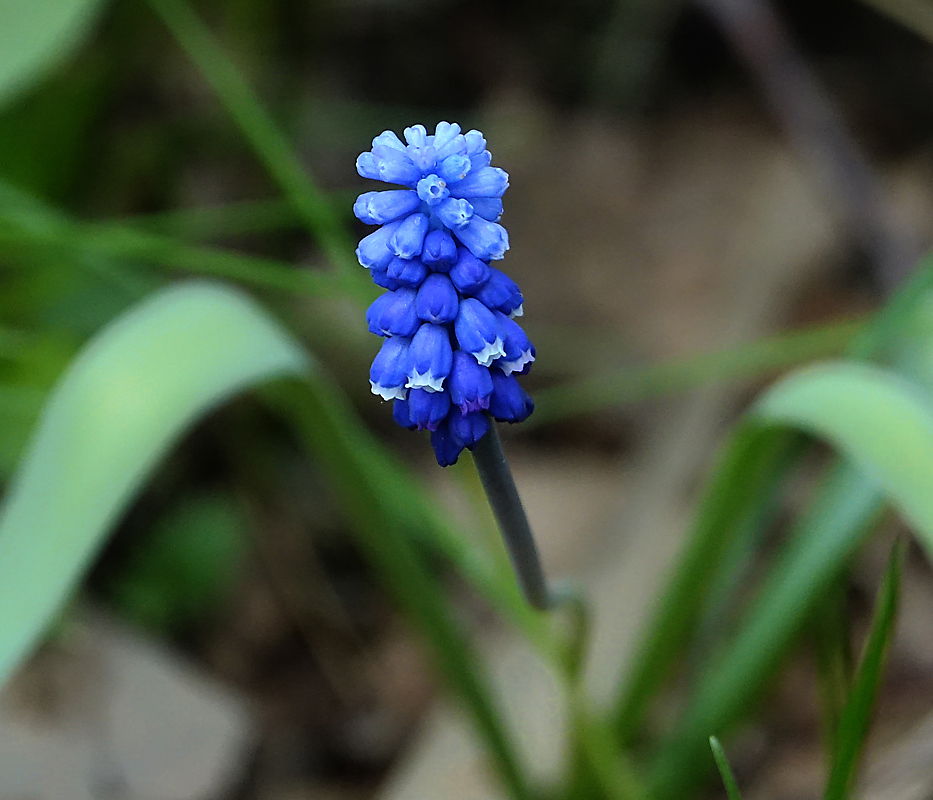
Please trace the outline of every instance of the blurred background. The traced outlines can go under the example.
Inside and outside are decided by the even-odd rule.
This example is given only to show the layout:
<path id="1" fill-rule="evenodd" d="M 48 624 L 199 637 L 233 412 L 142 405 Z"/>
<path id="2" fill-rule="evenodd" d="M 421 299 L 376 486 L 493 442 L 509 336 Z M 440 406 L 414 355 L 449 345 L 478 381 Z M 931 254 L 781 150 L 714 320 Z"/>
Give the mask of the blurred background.
<path id="1" fill-rule="evenodd" d="M 782 367 L 840 350 L 860 322 L 914 267 L 933 238 L 933 49 L 923 37 L 930 11 L 906 1 L 884 10 L 849 0 L 537 0 L 199 0 L 192 5 L 247 78 L 356 237 L 365 232 L 349 211 L 363 185 L 354 161 L 379 131 L 447 120 L 484 131 L 495 161 L 512 176 L 503 219 L 513 244 L 502 266 L 519 284 L 538 360 L 525 385 L 539 403 L 536 417 L 503 435 L 550 574 L 576 577 L 593 595 L 597 610 L 590 676 L 596 697 L 608 695 L 678 544 L 721 437 L 748 402 Z M 494 796 L 456 712 L 448 709 L 421 643 L 352 542 L 325 476 L 263 407 L 248 395 L 218 410 L 184 437 L 121 522 L 57 633 L 3 694 L 0 704 L 0 798 L 46 800 L 93 798 L 284 800 Z M 289 263 L 297 270 L 326 270 L 325 259 L 179 43 L 146 2 L 113 0 L 87 15 L 85 28 L 38 82 L 5 99 L 0 120 L 0 477 L 9 480 L 50 387 L 87 337 L 155 288 L 187 275 L 179 261 L 126 250 L 94 226 L 115 220 L 152 234 Z M 451 513 L 470 519 L 471 466 L 437 469 L 425 438 L 394 428 L 387 406 L 368 392 L 366 370 L 378 347 L 355 304 L 250 287 L 325 364 L 373 432 L 406 460 Z M 931 785 L 926 716 L 933 708 L 933 582 L 924 560 L 908 559 L 901 627 L 882 701 L 877 798 L 898 774 Z M 819 725 L 812 653 L 803 648 L 789 665 L 766 711 L 741 736 L 733 758 L 751 797 L 803 798 L 819 796 Z M 504 699 L 521 723 L 529 757 L 545 779 L 559 757 L 549 729 L 549 678 L 501 631 L 494 614 L 450 575 L 462 622 L 484 643 Z M 862 554 L 844 591 L 856 628 L 865 621 L 887 550 L 883 544 Z M 8 210 L 26 197 L 70 232 L 57 238 L 18 228 Z M 797 350 L 741 350 L 745 342 L 806 328 Z M 779 522 L 807 497 L 806 473 L 787 495 Z M 691 357 L 726 350 L 734 356 L 696 364 Z"/>

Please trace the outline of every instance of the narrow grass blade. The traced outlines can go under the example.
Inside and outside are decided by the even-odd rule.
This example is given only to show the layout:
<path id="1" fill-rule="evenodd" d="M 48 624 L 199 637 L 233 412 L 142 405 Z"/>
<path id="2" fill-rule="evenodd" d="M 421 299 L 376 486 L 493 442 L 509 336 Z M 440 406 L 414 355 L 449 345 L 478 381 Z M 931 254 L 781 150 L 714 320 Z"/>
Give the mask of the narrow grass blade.
<path id="1" fill-rule="evenodd" d="M 183 239 L 200 241 L 226 237 L 286 230 L 299 226 L 300 221 L 291 204 L 284 200 L 265 200 L 236 202 L 222 205 L 192 207 L 125 218 L 120 222 L 154 233 Z M 346 205 L 349 209 L 353 199 Z"/>
<path id="2" fill-rule="evenodd" d="M 738 537 L 740 526 L 750 524 L 754 515 L 761 515 L 777 492 L 787 470 L 797 457 L 780 446 L 769 455 L 751 462 L 754 471 L 764 473 L 753 488 L 758 499 L 743 498 L 742 493 L 753 491 L 746 483 L 744 466 L 732 451 L 745 436 L 740 430 L 728 446 L 722 464 L 734 463 L 732 477 L 725 476 L 726 467 L 719 468 L 706 492 L 684 554 L 679 561 L 630 671 L 620 688 L 611 716 L 622 741 L 631 742 L 641 727 L 646 709 L 678 658 L 687 646 L 681 614 L 685 614 L 688 624 L 695 618 L 693 609 L 702 609 L 704 595 L 711 579 L 712 568 L 702 555 L 707 545 L 700 541 L 708 536 L 721 536 L 724 544 Z M 856 336 L 847 351 L 853 358 L 865 359 L 891 353 L 905 329 L 913 325 L 933 286 L 933 260 L 928 258 L 896 294 Z M 865 517 L 853 519 L 850 537 L 856 540 L 880 507 L 880 500 L 873 495 L 873 502 L 864 504 Z M 713 532 L 707 521 L 722 518 L 720 532 Z M 933 374 L 932 364 L 919 365 L 919 372 Z M 742 513 L 735 511 L 743 502 L 748 504 Z M 839 508 L 840 520 L 846 518 L 845 509 Z M 757 445 L 746 443 L 742 446 L 754 449 Z M 841 502 L 845 502 L 845 492 L 840 492 Z M 734 480 L 735 493 L 728 490 Z M 852 484 L 862 484 L 852 476 Z"/>
<path id="3" fill-rule="evenodd" d="M 883 677 L 883 669 L 894 634 L 897 615 L 901 568 L 905 549 L 902 541 L 895 545 L 877 601 L 870 631 L 849 697 L 840 717 L 836 748 L 823 800 L 846 800 L 853 785 L 871 717 Z"/>
<path id="4" fill-rule="evenodd" d="M 540 390 L 535 397 L 535 412 L 525 425 L 539 425 L 640 401 L 661 395 L 682 392 L 711 383 L 761 377 L 812 360 L 840 354 L 866 326 L 862 320 L 837 323 L 759 340 L 724 350 L 676 359 L 640 368 L 625 369 L 583 377 L 569 385 Z"/>
<path id="5" fill-rule="evenodd" d="M 725 731 L 756 700 L 816 598 L 830 585 L 867 533 L 886 496 L 914 528 L 919 539 L 933 554 L 933 494 L 928 489 L 933 476 L 933 406 L 919 388 L 888 371 L 856 363 L 833 363 L 802 370 L 784 380 L 762 398 L 746 426 L 750 436 L 755 426 L 789 425 L 824 438 L 848 457 L 852 465 L 836 471 L 811 513 L 801 521 L 729 648 L 709 664 L 672 739 L 663 747 L 651 773 L 654 797 L 686 795 L 703 773 L 703 745 L 708 735 Z"/>
<path id="6" fill-rule="evenodd" d="M 311 454 L 322 463 L 339 494 L 343 508 L 353 526 L 361 547 L 431 643 L 441 671 L 471 714 L 480 737 L 489 750 L 504 785 L 515 800 L 529 800 L 533 796 L 486 687 L 481 666 L 461 632 L 423 554 L 416 547 L 407 528 L 418 521 L 419 503 L 404 507 L 405 495 L 396 494 L 398 464 L 384 471 L 385 462 L 376 446 L 370 442 L 334 389 L 319 381 L 312 383 L 280 385 L 265 390 L 266 401 L 294 424 Z"/>
<path id="7" fill-rule="evenodd" d="M 355 246 L 341 220 L 326 196 L 309 175 L 306 165 L 302 163 L 237 68 L 224 52 L 185 0 L 149 0 L 150 5 L 194 62 L 268 171 L 292 203 L 329 258 L 345 276 L 355 283 L 362 283 L 361 272 L 354 256 Z"/>
<path id="8" fill-rule="evenodd" d="M 333 296 L 345 293 L 330 274 L 298 268 L 287 263 L 205 246 L 187 244 L 167 237 L 113 225 L 50 223 L 46 220 L 39 227 L 25 214 L 14 216 L 0 212 L 0 242 L 7 244 L 24 244 L 34 247 L 84 253 L 166 267 L 186 273 L 225 278 L 251 286 L 304 295 Z"/>
<path id="9" fill-rule="evenodd" d="M 838 575 L 871 530 L 884 503 L 875 483 L 854 467 L 845 465 L 834 470 L 821 487 L 816 503 L 798 523 L 729 646 L 707 664 L 686 709 L 669 739 L 664 743 L 653 762 L 649 780 L 654 798 L 687 797 L 702 781 L 708 770 L 707 736 L 724 734 L 758 699 L 802 625 L 807 611 Z"/>
<path id="10" fill-rule="evenodd" d="M 822 735 L 826 753 L 833 753 L 840 718 L 852 686 L 854 665 L 850 641 L 850 627 L 846 605 L 847 575 L 840 580 L 835 581 L 817 602 L 813 611 L 813 621 L 809 628 L 815 651 L 822 715 Z"/>
<path id="11" fill-rule="evenodd" d="M 36 432 L 0 510 L 0 681 L 4 681 L 35 644 L 75 586 L 109 530 L 159 459 L 197 417 L 241 390 L 278 375 L 304 373 L 308 363 L 293 341 L 249 299 L 231 290 L 212 285 L 194 284 L 170 289 L 139 306 L 101 332 L 76 359 L 56 387 L 43 412 Z"/>
<path id="12" fill-rule="evenodd" d="M 636 738 L 651 699 L 667 677 L 672 663 L 683 650 L 691 629 L 702 612 L 701 598 L 705 595 L 722 558 L 737 536 L 767 509 L 775 491 L 776 477 L 796 451 L 795 438 L 781 431 L 774 431 L 764 435 L 752 430 L 740 430 L 726 445 L 700 509 L 685 551 L 649 627 L 649 633 L 642 646 L 626 684 L 612 713 L 616 732 L 623 744 L 632 744 Z"/>
<path id="13" fill-rule="evenodd" d="M 741 797 L 736 780 L 721 744 L 715 736 L 710 736 L 709 743 L 715 762 L 723 781 L 725 787 L 728 800 L 741 800 Z"/>

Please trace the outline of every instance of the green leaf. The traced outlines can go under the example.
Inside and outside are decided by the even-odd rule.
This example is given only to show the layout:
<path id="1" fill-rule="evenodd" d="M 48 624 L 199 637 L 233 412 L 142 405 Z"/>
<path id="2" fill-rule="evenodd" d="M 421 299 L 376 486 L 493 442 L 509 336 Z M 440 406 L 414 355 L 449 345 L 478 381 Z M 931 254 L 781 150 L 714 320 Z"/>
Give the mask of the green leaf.
<path id="1" fill-rule="evenodd" d="M 185 0 L 149 0 L 149 4 L 197 66 L 199 70 L 271 176 L 316 238 L 323 251 L 338 270 L 340 278 L 347 292 L 365 292 L 368 287 L 353 255 L 355 245 L 347 228 L 324 193 L 317 184 L 236 66 Z"/>
<path id="2" fill-rule="evenodd" d="M 0 103 L 8 102 L 13 96 L 27 88 L 58 62 L 65 58 L 88 31 L 102 4 L 102 0 L 0 0 Z"/>
<path id="3" fill-rule="evenodd" d="M 846 800 L 855 777 L 871 717 L 883 677 L 883 670 L 893 637 L 897 615 L 900 578 L 905 549 L 901 541 L 895 545 L 876 604 L 871 627 L 860 664 L 849 696 L 840 718 L 836 747 L 824 796 L 825 800 Z"/>
<path id="4" fill-rule="evenodd" d="M 796 372 L 767 392 L 752 411 L 759 424 L 781 424 L 805 431 L 826 440 L 871 475 L 919 536 L 929 555 L 933 556 L 933 406 L 918 387 L 888 370 L 855 363 L 836 362 L 819 365 Z"/>
<path id="5" fill-rule="evenodd" d="M 109 530 L 161 457 L 197 417 L 245 388 L 279 375 L 304 373 L 309 363 L 294 342 L 248 298 L 231 290 L 208 284 L 190 284 L 164 291 L 111 324 L 89 344 L 67 370 L 45 408 L 36 433 L 6 495 L 0 515 L 0 683 L 6 680 L 14 667 L 28 654 L 76 585 Z"/>
<path id="6" fill-rule="evenodd" d="M 768 436 L 773 426 L 788 425 L 827 440 L 848 457 L 850 464 L 834 471 L 810 512 L 800 521 L 731 644 L 708 665 L 675 732 L 661 750 L 652 769 L 651 786 L 655 797 L 683 795 L 704 771 L 704 745 L 709 732 L 723 733 L 758 697 L 802 623 L 807 610 L 836 577 L 867 534 L 886 497 L 912 525 L 921 542 L 933 553 L 933 444 L 933 407 L 921 389 L 890 371 L 855 363 L 830 363 L 802 370 L 786 378 L 762 397 L 739 435 L 743 437 Z M 741 463 L 731 475 L 719 474 L 718 481 L 739 480 Z"/>
<path id="7" fill-rule="evenodd" d="M 449 539 L 449 526 L 433 518 L 432 510 L 402 466 L 374 441 L 360 424 L 336 387 L 325 380 L 300 383 L 280 383 L 263 390 L 264 399 L 281 415 L 292 422 L 310 452 L 319 459 L 335 487 L 343 509 L 354 530 L 360 547 L 431 643 L 441 671 L 468 709 L 506 787 L 516 800 L 527 800 L 532 796 L 524 773 L 519 765 L 489 695 L 482 667 L 456 622 L 450 604 L 435 579 L 425 554 L 416 545 L 417 534 L 436 534 L 434 541 L 472 576 L 471 569 L 492 578 L 491 593 L 505 600 L 505 604 L 522 604 L 516 591 L 511 598 L 501 591 L 502 583 L 468 553 L 470 544 L 461 542 L 459 546 Z"/>
<path id="8" fill-rule="evenodd" d="M 652 797 L 685 797 L 707 771 L 706 743 L 711 731 L 722 735 L 758 698 L 777 668 L 813 603 L 826 590 L 867 535 L 883 504 L 875 483 L 851 465 L 843 465 L 832 471 L 821 487 L 816 502 L 796 526 L 730 644 L 706 665 L 687 706 L 673 733 L 656 756 L 651 772 Z"/>
<path id="9" fill-rule="evenodd" d="M 850 626 L 847 612 L 846 595 L 848 587 L 848 575 L 839 580 L 835 581 L 817 602 L 814 607 L 808 637 L 813 641 L 822 711 L 822 735 L 826 751 L 832 753 L 840 718 L 848 697 L 854 677 L 855 668 L 850 639 Z"/>
<path id="10" fill-rule="evenodd" d="M 729 800 L 741 800 L 741 797 L 736 780 L 721 744 L 715 736 L 709 736 L 709 743 L 715 762 L 723 781 L 726 791 Z"/>
<path id="11" fill-rule="evenodd" d="M 807 612 L 840 571 L 867 534 L 882 508 L 883 498 L 875 482 L 850 465 L 839 465 L 830 472 L 809 512 L 798 523 L 741 628 L 738 637 L 707 666 L 683 719 L 654 761 L 651 780 L 659 797 L 682 796 L 695 786 L 707 768 L 706 740 L 711 731 L 722 730 L 747 711 L 775 670 Z M 624 741 L 632 741 L 641 730 L 646 708 L 690 640 L 684 634 L 703 607 L 714 571 L 714 559 L 705 558 L 703 538 L 710 537 L 726 551 L 730 542 L 738 541 L 772 501 L 795 455 L 777 447 L 771 455 L 748 461 L 733 457 L 735 449 L 762 447 L 767 434 L 742 425 L 724 449 L 727 454 L 704 496 L 703 504 L 686 549 L 614 709 L 614 725 Z M 903 353 L 906 334 L 923 338 L 933 332 L 933 315 L 929 306 L 933 284 L 933 263 L 929 258 L 857 336 L 848 352 L 859 359 L 892 354 L 899 365 L 909 360 L 911 377 L 921 386 L 933 386 L 933 350 L 922 346 L 907 359 Z M 748 469 L 766 474 L 749 487 Z M 713 530 L 708 522 L 720 520 L 722 530 Z M 752 490 L 759 495 L 754 502 L 743 496 Z"/>
<path id="12" fill-rule="evenodd" d="M 270 387 L 268 397 L 295 425 L 336 486 L 363 549 L 424 633 L 446 678 L 463 701 L 513 797 L 526 800 L 532 796 L 479 665 L 413 532 L 419 528 L 424 540 L 436 529 L 445 549 L 478 582 L 489 576 L 492 595 L 517 608 L 519 597 L 462 543 L 458 544 L 409 476 L 366 432 L 338 392 L 311 364 L 288 334 L 249 299 L 235 291 L 209 284 L 191 284 L 163 291 L 127 312 L 84 348 L 54 390 L 27 453 L 0 510 L 0 684 L 30 651 L 78 582 L 107 533 L 160 458 L 196 418 L 235 393 L 279 375 L 305 378 Z"/>
<path id="13" fill-rule="evenodd" d="M 712 383 L 761 377 L 812 360 L 834 356 L 841 352 L 866 325 L 863 321 L 855 320 L 821 326 L 744 343 L 728 349 L 669 360 L 647 366 L 608 371 L 577 378 L 565 385 L 542 389 L 535 396 L 535 413 L 526 424 L 535 426 L 640 401 L 661 395 L 682 392 Z"/>
<path id="14" fill-rule="evenodd" d="M 756 430 L 737 431 L 724 448 L 712 480 L 699 511 L 685 551 L 652 622 L 630 676 L 613 712 L 618 737 L 625 744 L 631 744 L 636 737 L 650 701 L 667 676 L 669 667 L 683 647 L 702 610 L 700 599 L 705 595 L 721 561 L 741 530 L 750 530 L 769 506 L 776 487 L 775 477 L 796 451 L 795 440 L 779 430 L 763 434 Z"/>

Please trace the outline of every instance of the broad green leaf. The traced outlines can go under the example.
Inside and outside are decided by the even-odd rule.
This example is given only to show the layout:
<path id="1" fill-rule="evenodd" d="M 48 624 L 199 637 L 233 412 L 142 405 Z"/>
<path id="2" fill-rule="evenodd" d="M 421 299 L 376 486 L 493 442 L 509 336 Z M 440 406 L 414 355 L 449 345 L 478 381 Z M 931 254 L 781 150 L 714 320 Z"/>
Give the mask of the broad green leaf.
<path id="1" fill-rule="evenodd" d="M 901 569 L 905 549 L 901 541 L 895 545 L 877 601 L 870 631 L 849 697 L 840 717 L 836 747 L 824 796 L 825 800 L 846 800 L 853 784 L 866 737 L 871 716 L 883 677 L 883 670 L 893 637 L 896 623 Z"/>
<path id="2" fill-rule="evenodd" d="M 933 558 L 933 404 L 916 385 L 887 370 L 860 364 L 839 362 L 824 364 L 798 371 L 775 386 L 756 404 L 752 414 L 762 424 L 781 424 L 805 431 L 826 440 L 871 476 L 912 527 Z"/>
<path id="3" fill-rule="evenodd" d="M 295 426 L 334 483 L 362 547 L 428 639 L 443 673 L 470 713 L 502 779 L 516 799 L 527 800 L 531 795 L 476 659 L 423 552 L 416 546 L 410 527 L 444 531 L 445 526 L 398 463 L 370 437 L 339 394 L 310 363 L 290 336 L 249 299 L 237 292 L 211 284 L 189 284 L 161 292 L 127 312 L 86 345 L 54 390 L 0 511 L 0 684 L 30 651 L 79 580 L 111 527 L 164 453 L 197 417 L 239 391 L 278 376 L 301 377 L 269 389 L 269 399 Z M 453 543 L 444 550 L 481 576 L 491 577 L 492 594 L 513 603 L 499 578 Z M 453 541 L 443 532 L 437 541 Z"/>
<path id="4" fill-rule="evenodd" d="M 717 768 L 719 771 L 725 787 L 728 800 L 741 800 L 741 795 L 738 788 L 737 782 L 722 746 L 720 742 L 714 735 L 709 738 L 709 743 Z"/>
<path id="5" fill-rule="evenodd" d="M 748 532 L 766 512 L 796 456 L 787 438 L 784 447 L 775 447 L 771 453 L 755 454 L 764 444 L 742 427 L 726 445 L 723 458 L 706 492 L 686 549 L 661 600 L 660 607 L 651 622 L 630 674 L 626 676 L 612 712 L 613 724 L 622 742 L 631 742 L 640 731 L 647 708 L 689 642 L 685 634 L 700 616 L 720 556 L 707 557 L 707 547 L 721 554 Z M 923 336 L 933 332 L 933 313 L 929 310 L 933 278 L 933 262 L 929 258 L 859 334 L 848 349 L 853 358 L 864 359 L 901 350 L 907 332 Z M 877 495 L 868 503 L 860 476 L 846 471 L 846 480 L 834 479 L 829 485 L 847 482 L 865 517 L 851 517 L 848 507 L 824 508 L 825 521 L 835 530 L 836 520 L 852 524 L 847 536 L 839 530 L 829 540 L 841 542 L 837 559 L 844 559 L 880 507 L 881 501 Z M 933 358 L 924 361 L 925 352 L 910 360 L 916 368 L 909 373 L 923 386 L 933 385 Z M 701 733 L 701 747 L 693 764 L 704 764 L 707 731 Z M 770 648 L 764 648 L 761 665 L 773 662 Z M 847 503 L 847 491 L 838 490 L 834 502 Z M 747 462 L 736 452 L 747 448 L 751 454 Z M 781 629 L 775 633 L 781 647 L 786 646 Z M 759 475 L 750 486 L 748 477 L 749 471 Z M 834 558 L 827 557 L 826 564 L 836 565 Z M 899 351 L 895 360 L 899 362 L 903 359 Z"/>
<path id="6" fill-rule="evenodd" d="M 17 93 L 24 90 L 58 62 L 68 56 L 75 46 L 87 32 L 102 4 L 102 0 L 0 0 L 0 104 L 5 103 Z"/>
<path id="7" fill-rule="evenodd" d="M 191 284 L 165 291 L 137 307 L 102 331 L 69 367 L 45 407 L 36 432 L 0 510 L 0 683 L 28 653 L 72 591 L 112 525 L 161 457 L 198 416 L 243 389 L 278 375 L 303 373 L 309 364 L 294 342 L 251 301 L 239 293 L 213 285 Z"/>

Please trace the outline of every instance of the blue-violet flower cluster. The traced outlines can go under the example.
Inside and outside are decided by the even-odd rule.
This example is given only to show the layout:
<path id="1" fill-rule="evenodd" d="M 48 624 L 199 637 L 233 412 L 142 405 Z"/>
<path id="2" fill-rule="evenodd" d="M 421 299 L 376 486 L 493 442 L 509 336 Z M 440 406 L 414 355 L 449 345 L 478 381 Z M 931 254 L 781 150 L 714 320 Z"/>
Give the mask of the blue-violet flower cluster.
<path id="1" fill-rule="evenodd" d="M 489 262 L 502 259 L 509 246 L 507 232 L 498 222 L 503 210 L 501 198 L 508 187 L 508 173 L 491 166 L 491 155 L 479 130 L 462 133 L 459 124 L 440 122 L 431 136 L 421 124 L 404 130 L 405 142 L 389 130 L 374 138 L 372 148 L 356 160 L 360 176 L 404 187 L 361 194 L 353 211 L 363 223 L 381 226 L 361 241 L 356 253 L 361 264 L 370 270 L 374 283 L 388 290 L 371 305 L 366 315 L 370 332 L 386 338 L 369 372 L 373 393 L 394 402 L 394 419 L 405 428 L 431 431 L 431 442 L 440 466 L 454 464 L 465 446 L 470 449 L 489 431 L 488 415 L 499 421 L 520 422 L 532 412 L 534 403 L 515 378 L 529 369 L 536 350 L 514 318 L 522 314 L 522 295 L 516 283 Z"/>

